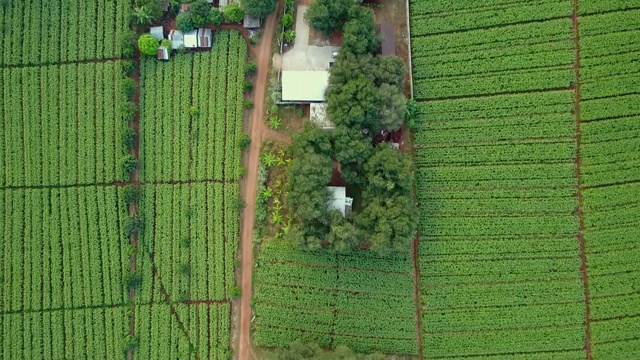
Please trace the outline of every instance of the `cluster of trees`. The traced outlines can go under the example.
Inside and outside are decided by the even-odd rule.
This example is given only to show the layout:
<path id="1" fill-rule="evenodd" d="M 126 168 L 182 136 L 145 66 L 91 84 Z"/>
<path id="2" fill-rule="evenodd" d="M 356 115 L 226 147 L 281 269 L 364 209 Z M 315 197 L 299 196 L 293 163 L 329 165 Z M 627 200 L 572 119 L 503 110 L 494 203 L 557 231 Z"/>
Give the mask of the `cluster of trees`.
<path id="1" fill-rule="evenodd" d="M 403 92 L 405 66 L 401 58 L 394 56 L 374 56 L 380 44 L 371 10 L 358 5 L 356 0 L 317 1 L 308 9 L 317 8 L 313 13 L 306 12 L 307 20 L 314 28 L 316 21 L 325 25 L 333 23 L 343 30 L 344 42 L 330 75 L 327 97 L 327 116 L 336 126 L 331 134 L 308 124 L 300 135 L 294 137 L 293 160 L 289 170 L 289 189 L 287 201 L 296 221 L 287 236 L 300 242 L 304 249 L 328 248 L 340 252 L 363 247 L 377 252 L 404 251 L 410 248 L 417 226 L 418 213 L 412 194 L 412 175 L 410 158 L 385 143 L 374 145 L 373 136 L 383 131 L 399 130 L 404 122 L 407 102 Z M 341 176 L 349 184 L 362 189 L 362 210 L 346 219 L 338 211 L 331 211 L 327 205 L 330 200 L 326 187 L 330 179 L 334 160 L 341 164 Z M 317 29 L 324 32 L 334 32 L 336 27 Z"/>
<path id="2" fill-rule="evenodd" d="M 191 3 L 188 12 L 179 13 L 176 18 L 176 25 L 179 30 L 188 31 L 204 26 L 206 24 L 221 25 L 224 16 L 218 8 L 213 7 L 204 0 L 198 0 Z"/>
<path id="3" fill-rule="evenodd" d="M 263 355 L 265 360 L 298 360 L 302 359 L 311 360 L 382 360 L 386 357 L 380 354 L 375 354 L 365 355 L 356 353 L 344 345 L 337 346 L 335 350 L 331 351 L 321 349 L 318 345 L 313 343 L 305 344 L 299 341 L 297 341 L 290 344 L 287 349 L 282 349 L 266 352 Z"/>

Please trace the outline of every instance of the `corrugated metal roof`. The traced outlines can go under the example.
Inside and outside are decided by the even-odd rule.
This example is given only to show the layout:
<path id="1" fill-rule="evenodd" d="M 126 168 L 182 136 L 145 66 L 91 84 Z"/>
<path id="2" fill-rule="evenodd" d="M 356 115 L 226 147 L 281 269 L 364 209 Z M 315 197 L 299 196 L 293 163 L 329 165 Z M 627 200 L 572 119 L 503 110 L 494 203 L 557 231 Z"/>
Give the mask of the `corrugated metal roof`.
<path id="1" fill-rule="evenodd" d="M 192 30 L 190 31 L 185 33 L 184 36 L 184 46 L 187 48 L 197 48 L 198 46 L 198 37 L 197 30 Z"/>
<path id="2" fill-rule="evenodd" d="M 383 38 L 381 46 L 381 55 L 396 55 L 395 48 L 395 31 L 394 27 L 390 24 L 380 24 L 380 32 Z"/>
<path id="3" fill-rule="evenodd" d="M 163 46 L 162 46 L 158 48 L 157 53 L 157 59 L 162 60 L 168 60 L 169 58 L 169 53 L 167 48 Z"/>
<path id="4" fill-rule="evenodd" d="M 329 75 L 329 71 L 282 71 L 282 100 L 294 102 L 320 102 L 325 101 L 325 92 L 328 86 Z"/>
<path id="5" fill-rule="evenodd" d="M 164 38 L 164 34 L 163 27 L 161 26 L 157 26 L 155 27 L 151 27 L 150 30 L 150 35 L 159 40 L 163 40 Z"/>

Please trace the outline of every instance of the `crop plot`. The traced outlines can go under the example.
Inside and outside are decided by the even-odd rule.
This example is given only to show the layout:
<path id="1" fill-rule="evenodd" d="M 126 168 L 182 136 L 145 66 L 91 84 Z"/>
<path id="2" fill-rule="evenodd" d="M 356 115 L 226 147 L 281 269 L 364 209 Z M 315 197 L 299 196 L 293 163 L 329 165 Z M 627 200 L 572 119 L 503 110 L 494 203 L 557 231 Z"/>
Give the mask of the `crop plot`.
<path id="1" fill-rule="evenodd" d="M 3 138 L 0 142 L 0 161 L 4 168 L 0 175 L 0 187 L 49 186 L 104 183 L 111 183 L 124 177 L 117 165 L 123 155 L 121 135 L 127 125 L 119 106 L 127 99 L 121 90 L 123 75 L 121 62 L 94 63 L 53 66 L 2 69 L 2 106 L 0 110 L 0 128 Z"/>
<path id="2" fill-rule="evenodd" d="M 307 342 L 314 342 L 324 346 L 345 345 L 359 352 L 376 352 L 392 354 L 417 354 L 418 348 L 416 340 L 415 309 L 413 298 L 413 266 L 409 254 L 391 255 L 387 257 L 365 253 L 336 255 L 325 252 L 305 252 L 293 244 L 282 241 L 272 240 L 262 244 L 258 255 L 254 299 L 256 311 L 255 330 L 255 345 L 269 347 L 283 347 L 297 339 Z"/>
<path id="3" fill-rule="evenodd" d="M 141 140 L 140 145 L 141 161 L 142 199 L 139 205 L 145 224 L 139 243 L 137 262 L 143 283 L 136 294 L 136 334 L 141 334 L 141 342 L 135 356 L 153 359 L 197 357 L 211 359 L 227 359 L 230 345 L 230 302 L 235 287 L 234 268 L 239 236 L 238 187 L 238 171 L 241 155 L 237 140 L 242 132 L 244 67 L 248 48 L 238 32 L 218 31 L 211 52 L 178 55 L 165 64 L 152 59 L 143 59 L 141 69 Z"/>
<path id="4" fill-rule="evenodd" d="M 129 29 L 131 2 L 124 0 L 57 0 L 49 1 L 31 0 L 29 1 L 9 1 L 0 7 L 0 22 L 3 26 L 3 46 L 0 52 L 0 65 L 10 65 L 14 66 L 64 63 L 88 60 L 96 60 L 120 58 L 123 50 L 123 38 Z"/>
<path id="5" fill-rule="evenodd" d="M 415 67 L 415 97 L 420 103 L 421 114 L 415 133 L 416 190 L 421 212 L 420 233 L 420 283 L 423 355 L 427 358 L 482 356 L 512 357 L 516 354 L 543 354 L 566 358 L 584 358 L 585 330 L 585 305 L 579 255 L 575 165 L 576 145 L 575 94 L 573 87 L 576 81 L 571 1 L 540 1 L 533 4 L 524 1 L 466 2 L 440 1 L 413 1 L 412 6 L 413 55 Z"/>
<path id="6" fill-rule="evenodd" d="M 640 68 L 637 60 L 640 55 L 640 41 L 636 34 L 640 33 L 640 2 L 606 2 L 581 0 L 579 27 L 580 36 L 581 124 L 581 165 L 584 205 L 584 232 L 589 278 L 592 353 L 594 358 L 610 358 L 620 356 L 631 358 L 640 357 L 640 342 L 637 337 L 640 312 L 640 268 L 638 264 L 640 253 L 640 221 L 638 216 L 640 187 L 640 101 L 638 75 Z"/>
<path id="7" fill-rule="evenodd" d="M 125 216 L 115 187 L 92 187 L 54 189 L 1 190 L 0 223 L 3 238 L 2 255 L 2 290 L 0 294 L 0 324 L 2 328 L 2 358 L 84 358 L 96 356 L 107 358 L 120 353 L 125 348 L 124 335 L 128 328 L 125 305 L 128 299 L 123 278 L 128 271 L 128 256 L 125 250 L 128 243 L 120 224 Z"/>

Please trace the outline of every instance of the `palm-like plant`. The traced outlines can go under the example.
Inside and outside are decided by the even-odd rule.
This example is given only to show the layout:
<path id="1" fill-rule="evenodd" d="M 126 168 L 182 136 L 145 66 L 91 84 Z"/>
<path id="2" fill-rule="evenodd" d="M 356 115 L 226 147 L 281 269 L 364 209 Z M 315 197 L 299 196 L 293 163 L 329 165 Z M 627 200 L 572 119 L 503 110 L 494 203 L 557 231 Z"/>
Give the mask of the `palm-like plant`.
<path id="1" fill-rule="evenodd" d="M 277 161 L 276 157 L 272 154 L 270 153 L 266 153 L 268 154 L 264 154 L 262 158 L 263 163 L 268 167 L 269 167 L 273 166 L 276 162 Z"/>
<path id="2" fill-rule="evenodd" d="M 412 127 L 414 123 L 415 119 L 418 114 L 418 110 L 417 103 L 413 98 L 408 100 L 406 105 L 405 112 L 405 117 L 408 123 L 409 127 Z"/>
<path id="3" fill-rule="evenodd" d="M 272 116 L 274 117 L 270 117 L 268 121 L 269 126 L 273 129 L 276 130 L 280 127 L 281 123 L 281 120 L 276 116 Z"/>
<path id="4" fill-rule="evenodd" d="M 273 195 L 273 191 L 272 189 L 267 187 L 262 191 L 261 195 L 264 199 L 268 199 L 272 197 Z"/>
<path id="5" fill-rule="evenodd" d="M 132 15 L 135 19 L 137 24 L 143 25 L 146 24 L 151 24 L 153 17 L 150 9 L 145 6 L 141 6 L 139 7 L 135 7 Z"/>
<path id="6" fill-rule="evenodd" d="M 282 223 L 283 219 L 282 213 L 281 215 L 279 211 L 275 211 L 272 213 L 271 222 L 274 224 L 278 224 Z"/>

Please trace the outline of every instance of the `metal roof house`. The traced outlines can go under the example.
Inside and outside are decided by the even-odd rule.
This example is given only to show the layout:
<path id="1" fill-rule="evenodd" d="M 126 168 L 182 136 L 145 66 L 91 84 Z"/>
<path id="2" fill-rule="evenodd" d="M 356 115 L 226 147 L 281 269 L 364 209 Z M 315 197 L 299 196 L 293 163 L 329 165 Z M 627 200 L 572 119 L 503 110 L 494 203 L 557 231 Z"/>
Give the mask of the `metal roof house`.
<path id="1" fill-rule="evenodd" d="M 321 102 L 325 102 L 325 93 L 329 83 L 329 71 L 282 71 L 282 101 L 287 102 L 304 103 Z"/>
<path id="2" fill-rule="evenodd" d="M 203 48 L 211 48 L 212 44 L 212 29 L 200 28 L 197 33 L 197 46 Z"/>
<path id="3" fill-rule="evenodd" d="M 245 15 L 243 22 L 243 27 L 250 29 L 259 28 L 261 24 L 261 20 L 259 17 L 255 17 L 247 15 Z"/>
<path id="4" fill-rule="evenodd" d="M 184 46 L 184 34 L 182 31 L 173 29 L 175 30 L 171 30 L 168 36 L 168 41 L 169 39 L 172 43 L 172 49 L 179 49 L 179 48 Z"/>
<path id="5" fill-rule="evenodd" d="M 167 48 L 163 46 L 160 46 L 157 51 L 157 59 L 160 60 L 169 60 L 170 57 L 169 52 Z"/>
<path id="6" fill-rule="evenodd" d="M 187 48 L 197 48 L 198 46 L 198 31 L 199 30 L 195 29 L 185 33 L 183 38 L 184 40 L 184 47 Z"/>
<path id="7" fill-rule="evenodd" d="M 330 209 L 334 209 L 340 211 L 343 216 L 345 216 L 350 213 L 352 208 L 353 202 L 353 198 L 347 197 L 346 194 L 346 187 L 328 186 L 327 188 L 331 194 L 332 200 L 329 204 Z"/>
<path id="8" fill-rule="evenodd" d="M 150 35 L 155 38 L 159 40 L 163 40 L 165 38 L 164 35 L 164 31 L 162 26 L 157 26 L 155 27 L 151 27 L 150 30 Z"/>

